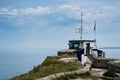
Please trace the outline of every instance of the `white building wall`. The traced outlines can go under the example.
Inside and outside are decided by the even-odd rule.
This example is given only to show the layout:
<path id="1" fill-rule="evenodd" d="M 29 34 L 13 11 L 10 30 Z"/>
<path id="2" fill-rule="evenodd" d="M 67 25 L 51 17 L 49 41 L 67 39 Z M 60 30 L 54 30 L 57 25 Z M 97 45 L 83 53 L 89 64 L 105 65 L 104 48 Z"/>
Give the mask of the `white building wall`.
<path id="1" fill-rule="evenodd" d="M 81 64 L 85 64 L 87 60 L 85 55 L 83 53 L 82 56 L 82 60 Z"/>

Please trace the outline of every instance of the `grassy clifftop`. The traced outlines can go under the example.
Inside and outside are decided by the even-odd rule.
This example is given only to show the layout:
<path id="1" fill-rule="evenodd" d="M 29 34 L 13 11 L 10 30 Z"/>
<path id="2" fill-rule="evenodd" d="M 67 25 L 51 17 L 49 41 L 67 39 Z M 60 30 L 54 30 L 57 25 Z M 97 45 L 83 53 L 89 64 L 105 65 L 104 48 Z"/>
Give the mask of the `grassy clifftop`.
<path id="1" fill-rule="evenodd" d="M 13 78 L 10 80 L 34 80 L 34 79 L 43 77 L 48 76 L 48 75 L 62 72 L 73 71 L 79 69 L 81 65 L 77 63 L 77 60 L 76 62 L 72 62 L 66 63 L 62 61 L 58 60 L 61 58 L 62 58 L 64 57 L 56 56 L 50 57 L 50 56 L 46 58 L 42 64 L 37 66 L 33 68 L 34 69 L 25 74 L 23 74 L 19 76 Z"/>

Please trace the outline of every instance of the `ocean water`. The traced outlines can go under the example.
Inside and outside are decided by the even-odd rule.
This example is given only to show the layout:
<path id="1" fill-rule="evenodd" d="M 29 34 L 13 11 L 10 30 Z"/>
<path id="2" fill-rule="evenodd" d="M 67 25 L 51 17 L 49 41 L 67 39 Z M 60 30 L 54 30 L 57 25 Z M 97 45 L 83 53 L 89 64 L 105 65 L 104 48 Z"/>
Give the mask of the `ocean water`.
<path id="1" fill-rule="evenodd" d="M 32 69 L 33 69 L 33 67 L 38 65 L 42 63 L 44 59 L 48 56 L 51 56 L 56 55 L 56 50 L 52 50 L 44 49 L 46 50 L 37 51 L 39 52 L 35 51 L 27 50 L 28 51 L 22 50 L 18 50 L 18 53 L 17 50 L 5 50 L 0 52 L 0 80 L 8 80 L 13 77 L 16 76 L 20 75 L 21 74 L 26 73 Z"/>
<path id="2" fill-rule="evenodd" d="M 106 54 L 106 58 L 115 58 L 120 59 L 120 49 L 102 49 L 105 53 Z"/>
<path id="3" fill-rule="evenodd" d="M 23 50 L 4 50 L 0 51 L 0 80 L 8 80 L 13 77 L 21 74 L 26 73 L 30 70 L 34 68 L 33 67 L 38 65 L 42 63 L 44 59 L 48 56 L 52 56 L 57 54 L 58 49 L 46 49 L 38 51 L 36 50 L 37 51 L 33 50 L 32 51 L 30 50 L 25 51 Z M 120 59 L 120 49 L 103 49 L 104 52 L 105 50 L 106 56 L 106 57 L 111 58 L 116 58 Z"/>

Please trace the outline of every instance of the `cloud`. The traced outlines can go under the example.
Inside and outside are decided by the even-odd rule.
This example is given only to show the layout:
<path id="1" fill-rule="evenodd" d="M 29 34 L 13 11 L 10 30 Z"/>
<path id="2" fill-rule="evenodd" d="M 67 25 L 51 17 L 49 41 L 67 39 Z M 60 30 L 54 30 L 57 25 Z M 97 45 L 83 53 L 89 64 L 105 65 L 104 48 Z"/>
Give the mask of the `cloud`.
<path id="1" fill-rule="evenodd" d="M 80 19 L 80 15 L 82 11 L 84 14 L 84 19 L 87 20 L 102 20 L 103 18 L 107 18 L 106 19 L 110 17 L 114 17 L 120 14 L 119 7 L 118 6 L 108 5 L 103 5 L 95 3 L 98 5 L 94 5 L 88 6 L 85 4 L 86 5 L 82 4 L 83 5 L 79 4 L 79 6 L 77 3 L 67 4 L 69 3 L 65 4 L 59 6 L 59 10 L 65 14 L 71 17 L 73 17 L 77 19 Z"/>
<path id="2" fill-rule="evenodd" d="M 120 12 L 119 8 L 120 8 L 119 4 L 110 4 L 109 1 L 105 3 L 101 3 L 101 1 L 91 0 L 92 1 L 86 0 L 66 0 L 66 2 L 59 3 L 57 0 L 56 1 L 52 0 L 54 2 L 53 3 L 50 1 L 48 1 L 52 3 L 45 2 L 48 4 L 43 3 L 42 5 L 47 7 L 43 7 L 39 6 L 40 4 L 34 6 L 23 8 L 16 8 L 19 6 L 17 6 L 14 8 L 0 8 L 0 17 L 1 28 L 0 30 L 3 30 L 0 36 L 3 36 L 4 33 L 5 38 L 0 38 L 3 40 L 0 40 L 1 44 L 6 45 L 5 47 L 7 47 L 9 41 L 7 40 L 11 39 L 10 47 L 12 45 L 16 47 L 18 46 L 23 47 L 32 47 L 32 45 L 36 47 L 45 47 L 43 43 L 48 43 L 46 44 L 51 45 L 47 47 L 49 47 L 57 47 L 51 44 L 55 43 L 55 41 L 57 45 L 59 41 L 60 46 L 58 47 L 64 47 L 62 46 L 67 45 L 66 42 L 69 39 L 79 39 L 79 34 L 75 34 L 74 32 L 76 32 L 75 28 L 80 27 L 80 17 L 81 11 L 83 12 L 83 16 L 84 24 L 83 22 L 84 34 L 85 38 L 93 39 L 88 37 L 93 37 L 93 34 L 89 34 L 90 32 L 93 33 L 93 21 L 96 20 L 97 20 L 97 33 L 100 37 L 100 39 L 97 39 L 102 41 L 99 43 L 106 42 L 104 43 L 109 43 L 109 41 L 103 39 L 108 39 L 107 36 L 115 36 L 110 34 L 119 34 L 119 24 L 118 24 L 120 21 L 118 16 L 120 16 Z M 117 28 L 115 27 L 115 23 L 110 22 L 111 21 L 117 22 L 116 24 Z M 29 4 L 27 3 L 23 3 L 23 5 Z M 8 36 L 11 38 L 7 38 L 6 36 Z M 106 24 L 106 22 L 109 22 L 109 23 Z M 18 43 L 18 45 L 16 46 L 15 45 Z M 111 40 L 114 38 L 110 38 Z M 16 38 L 16 41 L 15 39 L 13 38 Z M 1 26 L 6 26 L 4 27 Z M 117 29 L 118 31 L 115 30 Z M 65 36 L 62 35 L 67 35 Z M 104 35 L 102 36 L 99 35 Z M 117 36 L 116 39 L 117 41 Z M 59 34 L 59 38 L 58 36 Z M 56 41 L 57 39 L 57 43 Z M 25 44 L 26 42 L 26 46 Z"/>
<path id="3" fill-rule="evenodd" d="M 66 16 L 74 18 L 78 18 L 79 14 L 80 14 L 80 10 L 79 6 L 71 4 L 62 4 L 64 5 L 59 5 L 59 9 L 58 7 L 60 13 L 61 11 L 62 13 L 62 14 L 66 15 Z"/>
<path id="4" fill-rule="evenodd" d="M 80 19 L 81 10 L 84 14 L 84 19 L 87 21 L 100 20 L 104 18 L 107 18 L 116 16 L 120 14 L 119 7 L 120 6 L 106 5 L 97 4 L 99 2 L 95 2 L 93 4 L 92 6 L 91 2 L 88 1 L 87 3 L 77 4 L 79 3 L 71 3 L 67 2 L 63 4 L 59 4 L 61 5 L 57 4 L 60 6 L 54 7 L 49 6 L 47 7 L 43 7 L 39 6 L 35 8 L 32 7 L 15 9 L 14 7 L 14 9 L 6 8 L 1 8 L 0 10 L 0 14 L 3 15 L 21 16 L 30 15 L 40 15 L 54 13 L 54 14 L 56 13 L 63 14 L 65 16 L 70 17 L 76 19 Z M 96 5 L 94 5 L 95 3 L 96 3 Z M 76 0 L 78 1 L 80 0 Z"/>
<path id="5" fill-rule="evenodd" d="M 21 14 L 27 15 L 32 14 L 44 14 L 52 12 L 50 11 L 50 7 L 37 7 L 36 9 L 32 8 L 21 9 Z"/>
<path id="6" fill-rule="evenodd" d="M 79 10 L 79 7 L 75 5 L 70 5 L 64 4 L 58 7 L 63 10 L 71 9 L 74 10 Z"/>
<path id="7" fill-rule="evenodd" d="M 12 23 L 16 25 L 14 26 L 25 26 L 29 25 L 30 26 L 34 24 L 34 25 L 42 27 L 49 26 L 68 26 L 68 24 L 73 24 L 75 21 L 76 25 L 80 24 L 80 19 L 81 11 L 83 12 L 83 16 L 84 24 L 85 26 L 89 24 L 93 24 L 93 21 L 96 20 L 99 22 L 99 21 L 103 21 L 105 23 L 110 23 L 110 21 L 115 21 L 114 18 L 120 14 L 119 8 L 120 7 L 116 5 L 116 6 L 108 4 L 104 5 L 98 4 L 98 2 L 97 1 L 93 3 L 89 1 L 87 2 L 80 2 L 81 0 L 77 0 L 77 2 L 74 2 L 75 3 L 69 1 L 65 3 L 61 4 L 57 4 L 54 6 L 48 6 L 44 7 L 38 6 L 35 8 L 31 7 L 25 8 L 16 8 L 12 9 L 8 8 L 2 8 L 0 9 L 0 13 L 1 17 L 3 15 L 7 16 L 6 15 L 18 16 L 14 18 L 9 17 L 11 18 L 11 22 L 14 22 Z M 79 4 L 78 2 L 79 1 Z M 34 16 L 31 16 L 32 15 Z M 8 19 L 8 16 L 7 17 Z M 27 17 L 24 17 L 25 16 Z"/>
<path id="8" fill-rule="evenodd" d="M 12 15 L 16 15 L 17 14 L 17 10 L 15 9 L 10 10 L 6 8 L 1 8 L 0 10 L 0 14 Z"/>
<path id="9" fill-rule="evenodd" d="M 3 14 L 15 16 L 20 15 L 33 15 L 42 14 L 46 14 L 51 12 L 51 8 L 49 7 L 42 7 L 38 6 L 37 8 L 31 8 L 33 7 L 20 9 L 15 9 L 1 8 L 0 10 L 0 14 Z"/>

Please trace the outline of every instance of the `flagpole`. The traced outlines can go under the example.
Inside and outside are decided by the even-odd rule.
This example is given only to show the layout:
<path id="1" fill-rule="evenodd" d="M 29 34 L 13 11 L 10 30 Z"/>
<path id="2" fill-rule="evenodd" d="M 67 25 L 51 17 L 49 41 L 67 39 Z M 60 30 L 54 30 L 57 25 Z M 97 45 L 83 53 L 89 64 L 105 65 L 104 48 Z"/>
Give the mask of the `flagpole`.
<path id="1" fill-rule="evenodd" d="M 94 21 L 94 40 L 96 40 L 96 21 Z"/>
<path id="2" fill-rule="evenodd" d="M 96 21 L 94 21 L 94 34 L 95 46 L 97 50 L 96 39 Z"/>

